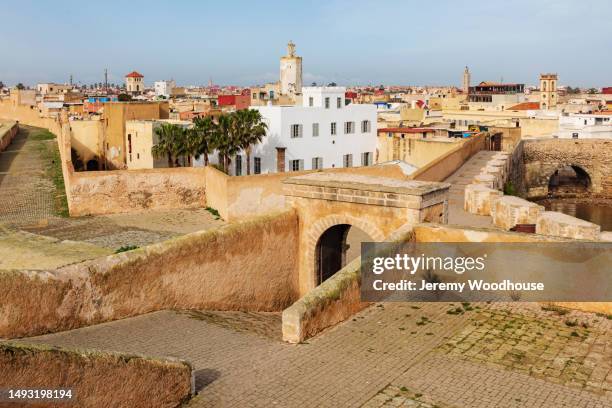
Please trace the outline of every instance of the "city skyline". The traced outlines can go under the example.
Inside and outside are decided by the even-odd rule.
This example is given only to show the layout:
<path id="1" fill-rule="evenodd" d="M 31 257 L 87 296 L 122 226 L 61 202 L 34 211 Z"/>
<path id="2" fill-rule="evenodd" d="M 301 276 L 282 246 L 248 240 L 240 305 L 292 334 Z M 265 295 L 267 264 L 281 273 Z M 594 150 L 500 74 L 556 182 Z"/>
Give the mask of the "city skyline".
<path id="1" fill-rule="evenodd" d="M 609 47 L 612 29 L 605 21 L 612 4 L 594 0 L 589 8 L 567 0 L 550 0 L 534 4 L 521 0 L 508 3 L 492 4 L 476 1 L 461 5 L 446 1 L 419 9 L 417 3 L 387 2 L 373 6 L 367 1 L 350 2 L 336 1 L 314 5 L 277 3 L 264 7 L 248 2 L 236 2 L 230 5 L 183 2 L 171 9 L 161 3 L 136 2 L 85 13 L 79 2 L 67 1 L 52 5 L 28 1 L 6 5 L 0 35 L 7 40 L 0 44 L 0 54 L 12 56 L 10 63 L 0 66 L 0 80 L 9 86 L 20 82 L 31 85 L 41 82 L 68 83 L 71 74 L 75 83 L 89 84 L 103 81 L 105 67 L 109 72 L 109 82 L 122 84 L 124 75 L 134 70 L 143 73 L 148 86 L 156 80 L 172 78 L 184 86 L 207 84 L 210 78 L 217 84 L 246 86 L 275 81 L 278 77 L 278 58 L 285 53 L 287 41 L 292 40 L 297 44 L 297 54 L 304 58 L 304 84 L 337 82 L 342 85 L 461 85 L 463 66 L 470 66 L 472 82 L 491 81 L 518 82 L 535 86 L 540 72 L 558 72 L 561 84 L 584 87 L 609 85 L 606 74 L 612 58 L 603 51 Z M 37 22 L 23 30 L 24 18 Z"/>

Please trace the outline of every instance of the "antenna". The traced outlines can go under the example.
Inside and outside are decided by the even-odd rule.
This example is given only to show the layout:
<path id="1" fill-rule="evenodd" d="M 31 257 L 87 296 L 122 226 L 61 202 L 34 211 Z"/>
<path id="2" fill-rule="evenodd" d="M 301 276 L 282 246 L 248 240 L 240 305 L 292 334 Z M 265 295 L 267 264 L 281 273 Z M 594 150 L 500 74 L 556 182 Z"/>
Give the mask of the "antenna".
<path id="1" fill-rule="evenodd" d="M 73 84 L 73 76 L 74 75 L 70 74 L 69 81 L 71 88 Z"/>
<path id="2" fill-rule="evenodd" d="M 106 68 L 105 67 L 104 74 L 104 82 L 105 92 L 108 92 L 108 72 Z"/>

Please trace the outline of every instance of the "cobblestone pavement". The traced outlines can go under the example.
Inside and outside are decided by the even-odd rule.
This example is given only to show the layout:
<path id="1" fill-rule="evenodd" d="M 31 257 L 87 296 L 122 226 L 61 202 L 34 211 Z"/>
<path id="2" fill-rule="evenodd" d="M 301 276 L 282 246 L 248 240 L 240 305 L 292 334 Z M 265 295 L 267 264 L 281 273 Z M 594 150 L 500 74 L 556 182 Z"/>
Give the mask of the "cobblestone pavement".
<path id="1" fill-rule="evenodd" d="M 481 216 L 469 213 L 464 210 L 464 196 L 465 186 L 472 183 L 473 177 L 479 174 L 481 169 L 497 152 L 493 151 L 480 151 L 473 156 L 454 173 L 444 181 L 452 184 L 449 190 L 449 206 L 448 223 L 455 225 L 468 225 L 474 227 L 488 227 L 492 226 L 491 218 L 487 216 Z"/>
<path id="2" fill-rule="evenodd" d="M 42 220 L 54 215 L 54 198 L 56 191 L 54 184 L 46 174 L 46 166 L 40 150 L 45 148 L 45 144 L 57 143 L 53 140 L 35 140 L 29 138 L 30 132 L 37 128 L 22 127 L 6 150 L 0 153 L 0 210 L 0 223 L 18 227 L 28 225 L 37 224 Z"/>
<path id="3" fill-rule="evenodd" d="M 369 307 L 346 322 L 328 330 L 303 344 L 291 345 L 282 343 L 274 333 L 280 326 L 280 315 L 231 312 L 182 312 L 164 311 L 100 325 L 25 340 L 72 347 L 101 349 L 184 358 L 195 365 L 197 394 L 188 407 L 360 407 L 400 406 L 426 408 L 477 407 L 611 407 L 612 399 L 601 386 L 597 389 L 581 388 L 536 377 L 514 365 L 504 365 L 490 358 L 480 359 L 466 355 L 458 344 L 470 343 L 475 350 L 488 348 L 488 344 L 503 344 L 509 339 L 497 329 L 503 320 L 521 330 L 531 330 L 535 324 L 545 338 L 556 338 L 559 354 L 573 349 L 573 340 L 556 334 L 562 321 L 568 318 L 594 323 L 589 335 L 594 344 L 611 335 L 607 318 L 576 312 L 563 316 L 550 312 L 538 312 L 538 306 L 451 305 L 447 303 L 388 303 Z M 582 351 L 578 354 L 588 356 L 593 365 L 610 367 L 609 345 L 602 354 Z M 531 333 L 523 339 L 514 331 L 510 338 L 519 340 L 514 348 L 532 347 Z M 476 336 L 471 333 L 484 329 L 488 334 Z"/>
<path id="4" fill-rule="evenodd" d="M 20 132 L 4 152 L 0 152 L 0 225 L 4 225 L 10 229 L 18 229 L 63 240 L 82 241 L 114 250 L 127 245 L 143 246 L 183 234 L 217 227 L 225 223 L 203 209 L 158 211 L 100 216 L 71 218 L 57 216 L 54 206 L 54 202 L 57 191 L 47 170 L 49 158 L 42 153 L 46 148 L 55 148 L 56 140 L 41 140 L 36 134 L 44 129 L 20 125 Z"/>

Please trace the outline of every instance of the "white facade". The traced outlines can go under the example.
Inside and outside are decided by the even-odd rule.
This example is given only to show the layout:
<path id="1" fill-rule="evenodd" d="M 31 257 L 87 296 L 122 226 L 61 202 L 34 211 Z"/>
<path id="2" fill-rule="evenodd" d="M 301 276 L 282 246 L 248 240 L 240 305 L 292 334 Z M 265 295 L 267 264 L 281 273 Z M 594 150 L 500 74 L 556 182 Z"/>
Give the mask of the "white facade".
<path id="1" fill-rule="evenodd" d="M 553 134 L 553 137 L 564 138 L 576 138 L 580 139 L 589 138 L 612 139 L 612 115 L 582 114 L 564 114 L 559 117 L 559 130 Z"/>
<path id="2" fill-rule="evenodd" d="M 268 128 L 267 134 L 260 144 L 253 147 L 251 155 L 251 174 L 278 172 L 278 148 L 284 148 L 284 171 L 291 171 L 371 165 L 374 163 L 377 142 L 376 107 L 370 104 L 353 104 L 345 105 L 345 87 L 303 87 L 303 106 L 265 106 L 251 107 L 261 113 Z M 230 175 L 246 175 L 246 156 L 243 151 L 238 157 L 233 158 L 230 170 Z M 211 156 L 211 162 L 215 163 L 217 159 L 216 154 Z"/>
<path id="3" fill-rule="evenodd" d="M 165 80 L 163 81 L 156 81 L 154 84 L 155 96 L 158 97 L 162 96 L 166 98 L 169 98 L 172 92 L 172 88 L 176 88 L 176 84 L 174 80 Z"/>
<path id="4" fill-rule="evenodd" d="M 126 162 L 128 170 L 139 169 L 163 168 L 168 167 L 168 157 L 154 157 L 152 153 L 152 148 L 158 141 L 158 137 L 155 131 L 159 127 L 165 123 L 175 124 L 187 128 L 193 126 L 192 122 L 166 119 L 159 119 L 155 120 L 130 120 L 126 121 L 125 130 Z M 180 161 L 182 166 L 185 160 L 181 157 Z"/>

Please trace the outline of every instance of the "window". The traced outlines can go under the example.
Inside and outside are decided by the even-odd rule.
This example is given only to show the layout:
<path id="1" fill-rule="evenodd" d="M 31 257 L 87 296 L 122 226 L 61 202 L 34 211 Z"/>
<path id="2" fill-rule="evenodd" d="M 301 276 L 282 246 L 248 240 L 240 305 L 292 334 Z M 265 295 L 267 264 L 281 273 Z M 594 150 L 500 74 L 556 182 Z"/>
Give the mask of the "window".
<path id="1" fill-rule="evenodd" d="M 361 132 L 364 133 L 369 133 L 371 130 L 371 125 L 370 121 L 366 120 L 363 120 L 361 124 Z"/>
<path id="2" fill-rule="evenodd" d="M 342 106 L 342 98 L 338 97 L 337 100 L 337 107 L 339 110 Z"/>
<path id="3" fill-rule="evenodd" d="M 337 126 L 336 122 L 332 122 L 331 125 L 331 135 L 336 135 L 337 133 Z"/>
<path id="4" fill-rule="evenodd" d="M 316 157 L 312 158 L 312 168 L 313 170 L 322 169 L 323 167 L 323 158 L 321 157 Z"/>
<path id="5" fill-rule="evenodd" d="M 254 157 L 254 174 L 260 174 L 261 172 L 261 158 L 259 157 Z"/>
<path id="6" fill-rule="evenodd" d="M 347 154 L 343 156 L 343 165 L 345 168 L 348 167 L 352 167 L 353 162 L 352 158 L 352 154 Z"/>
<path id="7" fill-rule="evenodd" d="M 372 153 L 370 152 L 363 152 L 361 156 L 361 165 L 364 166 L 368 166 L 372 165 Z"/>
<path id="8" fill-rule="evenodd" d="M 299 171 L 303 170 L 303 160 L 299 159 L 295 159 L 297 160 L 290 160 L 289 162 L 290 170 L 293 171 Z"/>
<path id="9" fill-rule="evenodd" d="M 318 137 L 319 135 L 319 123 L 313 123 L 312 126 L 312 136 L 314 137 Z"/>
<path id="10" fill-rule="evenodd" d="M 354 133 L 354 122 L 345 122 L 345 126 L 344 133 L 346 134 L 350 134 Z"/>
<path id="11" fill-rule="evenodd" d="M 309 97 L 309 106 L 312 107 L 314 106 L 314 99 L 313 97 Z"/>
<path id="12" fill-rule="evenodd" d="M 291 138 L 297 138 L 302 137 L 302 125 L 298 124 L 294 124 L 292 125 L 291 126 Z"/>
<path id="13" fill-rule="evenodd" d="M 330 108 L 330 99 L 331 98 L 327 97 L 325 99 L 325 108 L 328 109 Z"/>
<path id="14" fill-rule="evenodd" d="M 240 176 L 242 173 L 242 158 L 240 155 L 236 155 L 235 158 L 235 174 L 236 176 Z"/>

